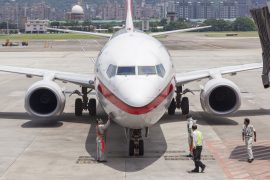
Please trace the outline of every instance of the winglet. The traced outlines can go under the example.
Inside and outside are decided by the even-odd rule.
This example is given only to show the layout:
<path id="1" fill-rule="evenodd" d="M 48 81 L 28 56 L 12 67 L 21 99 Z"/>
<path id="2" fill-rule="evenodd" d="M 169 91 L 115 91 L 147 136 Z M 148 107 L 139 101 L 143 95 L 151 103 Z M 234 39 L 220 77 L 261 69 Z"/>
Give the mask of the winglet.
<path id="1" fill-rule="evenodd" d="M 125 27 L 127 31 L 132 31 L 130 32 L 134 31 L 134 28 L 132 16 L 132 0 L 126 0 L 127 12 L 126 21 L 126 25 Z"/>

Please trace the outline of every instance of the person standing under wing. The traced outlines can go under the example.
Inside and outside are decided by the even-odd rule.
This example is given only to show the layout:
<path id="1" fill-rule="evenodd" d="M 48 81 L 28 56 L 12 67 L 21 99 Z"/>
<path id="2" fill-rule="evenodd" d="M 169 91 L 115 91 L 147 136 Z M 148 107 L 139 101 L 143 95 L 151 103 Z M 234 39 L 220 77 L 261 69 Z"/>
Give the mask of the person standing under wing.
<path id="1" fill-rule="evenodd" d="M 196 119 L 195 121 L 189 113 L 186 117 L 187 119 L 187 124 L 188 138 L 189 154 L 189 155 L 186 156 L 188 157 L 192 157 L 193 151 L 193 135 L 192 126 L 196 124 Z"/>
<path id="2" fill-rule="evenodd" d="M 254 140 L 256 143 L 256 133 L 255 129 L 251 123 L 250 125 L 250 119 L 246 118 L 244 120 L 244 124 L 242 130 L 242 140 L 246 142 L 245 143 L 247 150 L 248 158 L 247 162 L 248 161 L 250 164 L 254 159 L 252 148 L 253 142 L 253 137 L 254 135 Z"/>
<path id="3" fill-rule="evenodd" d="M 192 127 L 193 133 L 193 158 L 195 166 L 195 169 L 194 169 L 190 172 L 195 173 L 199 173 L 199 167 L 201 168 L 201 172 L 204 172 L 206 165 L 201 162 L 201 154 L 203 146 L 203 138 L 202 133 L 198 130 L 197 129 L 197 125 L 193 125 Z"/>
<path id="4" fill-rule="evenodd" d="M 107 130 L 110 125 L 111 118 L 111 114 L 109 114 L 108 119 L 108 120 L 105 125 L 101 119 L 98 120 L 98 123 L 96 127 L 96 132 L 97 138 L 96 136 L 97 150 L 97 161 L 100 162 L 106 162 L 107 160 L 106 155 L 107 151 L 106 146 L 106 138 Z"/>

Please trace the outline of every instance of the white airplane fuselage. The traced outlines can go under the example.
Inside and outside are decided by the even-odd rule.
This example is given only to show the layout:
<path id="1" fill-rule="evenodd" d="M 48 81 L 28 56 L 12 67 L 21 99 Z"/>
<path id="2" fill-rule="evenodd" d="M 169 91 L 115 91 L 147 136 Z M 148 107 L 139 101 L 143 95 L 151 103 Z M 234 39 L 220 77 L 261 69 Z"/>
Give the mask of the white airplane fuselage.
<path id="1" fill-rule="evenodd" d="M 124 127 L 135 129 L 139 129 L 151 126 L 158 122 L 166 111 L 172 101 L 175 87 L 174 68 L 169 54 L 166 48 L 156 39 L 142 32 L 136 31 L 128 32 L 124 30 L 119 30 L 107 43 L 101 51 L 97 59 L 95 66 L 96 76 L 95 83 L 97 95 L 97 98 L 104 109 L 106 113 L 113 113 L 115 117 L 113 121 Z M 139 67 L 155 67 L 161 63 L 165 70 L 163 77 L 157 74 L 142 74 L 139 69 Z M 119 75 L 118 72 L 123 67 L 135 67 L 135 74 Z M 108 69 L 110 65 L 117 68 L 111 78 L 108 74 Z"/>

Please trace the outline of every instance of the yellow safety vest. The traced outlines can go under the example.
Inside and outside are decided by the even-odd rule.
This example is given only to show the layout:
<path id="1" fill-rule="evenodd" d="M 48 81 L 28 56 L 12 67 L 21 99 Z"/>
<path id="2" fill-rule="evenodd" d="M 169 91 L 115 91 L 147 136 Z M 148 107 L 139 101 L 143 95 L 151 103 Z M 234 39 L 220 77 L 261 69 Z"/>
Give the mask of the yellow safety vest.
<path id="1" fill-rule="evenodd" d="M 202 138 L 202 133 L 200 131 L 196 130 L 195 132 L 196 138 L 197 141 L 195 145 L 198 146 L 202 146 L 203 136 Z"/>

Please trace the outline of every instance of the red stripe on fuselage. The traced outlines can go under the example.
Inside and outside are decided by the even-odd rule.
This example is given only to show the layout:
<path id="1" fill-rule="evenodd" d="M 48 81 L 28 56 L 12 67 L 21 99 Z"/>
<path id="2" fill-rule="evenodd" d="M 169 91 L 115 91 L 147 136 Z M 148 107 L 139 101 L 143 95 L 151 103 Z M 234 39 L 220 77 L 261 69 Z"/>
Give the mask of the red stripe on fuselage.
<path id="1" fill-rule="evenodd" d="M 120 109 L 130 114 L 138 115 L 148 113 L 162 103 L 164 99 L 166 99 L 173 90 L 173 84 L 171 83 L 169 83 L 167 87 L 150 103 L 149 104 L 142 107 L 134 107 L 127 104 L 121 100 L 110 91 L 103 83 L 99 81 L 98 90 L 103 96 Z"/>

